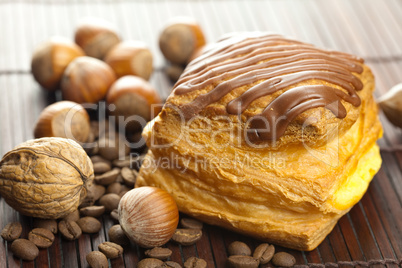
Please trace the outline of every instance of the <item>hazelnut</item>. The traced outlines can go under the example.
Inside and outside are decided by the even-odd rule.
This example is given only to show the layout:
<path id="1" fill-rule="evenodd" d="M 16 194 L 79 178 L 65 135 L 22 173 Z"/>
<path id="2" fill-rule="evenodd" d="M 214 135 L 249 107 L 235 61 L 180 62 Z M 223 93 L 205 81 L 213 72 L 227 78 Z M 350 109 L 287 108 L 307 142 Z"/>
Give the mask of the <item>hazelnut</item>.
<path id="1" fill-rule="evenodd" d="M 188 61 L 188 63 L 195 59 L 203 54 L 206 49 L 206 45 L 203 45 L 203 46 L 196 48 L 190 57 Z"/>
<path id="2" fill-rule="evenodd" d="M 116 122 L 120 128 L 124 127 L 128 130 L 133 132 L 139 130 L 147 122 L 154 118 L 160 111 L 162 102 L 156 90 L 145 80 L 139 77 L 133 76 L 124 76 L 116 81 L 111 87 L 107 95 L 106 100 L 109 107 L 113 107 L 115 108 L 110 110 L 110 114 L 116 116 Z"/>
<path id="3" fill-rule="evenodd" d="M 105 58 L 105 62 L 111 66 L 115 73 L 117 77 L 121 77 L 127 75 L 135 75 L 143 78 L 148 81 L 153 71 L 153 59 L 152 55 L 150 51 L 142 42 L 132 41 L 125 41 L 113 47 L 108 53 Z"/>
<path id="4" fill-rule="evenodd" d="M 31 67 L 34 78 L 42 87 L 50 91 L 56 90 L 59 86 L 64 71 L 70 62 L 77 57 L 85 55 L 82 49 L 74 43 L 67 39 L 62 37 L 53 37 L 39 46 L 34 50 L 31 62 Z"/>
<path id="5" fill-rule="evenodd" d="M 97 18 L 86 18 L 79 24 L 75 32 L 75 41 L 85 52 L 87 56 L 94 57 L 99 59 L 103 59 L 111 48 L 116 45 L 121 41 L 112 24 L 105 20 Z"/>
<path id="6" fill-rule="evenodd" d="M 378 103 L 380 107 L 389 121 L 394 125 L 398 127 L 402 128 L 402 83 L 400 83 L 391 88 L 391 89 L 378 100 Z"/>
<path id="7" fill-rule="evenodd" d="M 175 65 L 171 65 L 165 68 L 165 72 L 168 77 L 169 77 L 172 82 L 177 82 L 179 79 L 184 70 L 184 69 L 181 65 L 177 65 L 173 64 Z"/>
<path id="8" fill-rule="evenodd" d="M 121 227 L 129 239 L 133 241 L 142 247 L 149 248 L 160 246 L 168 242 L 173 235 L 177 227 L 179 219 L 179 214 L 177 206 L 170 194 L 163 190 L 155 187 L 143 186 L 145 187 L 136 188 L 128 192 L 121 198 L 118 210 L 119 216 L 119 220 Z"/>
<path id="9" fill-rule="evenodd" d="M 89 115 L 82 105 L 69 101 L 61 101 L 50 105 L 43 110 L 40 115 L 34 129 L 34 134 L 35 138 L 50 137 L 58 137 L 69 138 L 82 143 L 87 142 L 90 132 L 90 126 Z"/>
<path id="10" fill-rule="evenodd" d="M 109 88 L 116 79 L 113 71 L 106 63 L 94 58 L 83 56 L 85 57 L 79 57 L 72 61 L 64 72 L 61 83 L 62 93 L 63 99 L 74 101 L 78 103 L 95 103 L 105 98 L 106 95 Z"/>
<path id="11" fill-rule="evenodd" d="M 205 45 L 205 38 L 202 30 L 200 26 L 191 18 L 184 17 L 180 17 L 172 20 L 162 31 L 159 38 L 159 45 L 162 52 L 166 59 L 175 64 L 187 64 L 190 58 L 193 54 L 196 49 Z"/>

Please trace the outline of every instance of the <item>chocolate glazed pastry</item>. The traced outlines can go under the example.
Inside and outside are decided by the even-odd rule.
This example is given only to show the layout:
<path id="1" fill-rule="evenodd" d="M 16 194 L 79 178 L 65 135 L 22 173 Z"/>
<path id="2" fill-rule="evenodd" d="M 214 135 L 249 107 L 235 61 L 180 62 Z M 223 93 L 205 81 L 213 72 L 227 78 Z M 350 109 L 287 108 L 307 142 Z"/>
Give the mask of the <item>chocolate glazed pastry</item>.
<path id="1" fill-rule="evenodd" d="M 161 113 L 148 126 L 143 133 L 150 148 L 137 179 L 136 186 L 151 185 L 165 189 L 174 197 L 181 211 L 208 223 L 218 225 L 284 246 L 302 250 L 313 250 L 333 228 L 339 218 L 346 213 L 360 200 L 381 163 L 378 147 L 375 142 L 383 133 L 377 114 L 377 107 L 373 99 L 374 81 L 373 75 L 362 59 L 345 53 L 321 49 L 274 34 L 254 32 L 230 35 L 205 49 L 203 54 L 191 62 L 176 84 Z"/>

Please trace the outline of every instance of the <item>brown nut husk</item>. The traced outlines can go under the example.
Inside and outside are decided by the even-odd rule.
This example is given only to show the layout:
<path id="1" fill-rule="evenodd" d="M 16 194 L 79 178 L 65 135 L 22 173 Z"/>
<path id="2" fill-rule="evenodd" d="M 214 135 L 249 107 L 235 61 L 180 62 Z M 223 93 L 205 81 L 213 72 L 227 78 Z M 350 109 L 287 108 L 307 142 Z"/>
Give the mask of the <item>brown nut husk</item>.
<path id="1" fill-rule="evenodd" d="M 51 137 L 59 137 L 72 139 L 78 142 L 83 143 L 87 141 L 90 133 L 90 124 L 89 115 L 82 105 L 69 101 L 60 101 L 46 107 L 41 113 L 35 125 L 34 132 L 34 138 Z"/>
<path id="2" fill-rule="evenodd" d="M 116 122 L 120 128 L 124 128 L 132 132 L 140 130 L 146 123 L 152 119 L 159 113 L 162 106 L 162 102 L 156 90 L 152 86 L 152 85 L 145 80 L 139 77 L 128 75 L 120 78 L 113 84 L 108 92 L 106 99 L 108 106 L 115 108 L 110 110 L 110 114 L 119 118 Z M 120 120 L 121 116 L 124 120 Z"/>
<path id="3" fill-rule="evenodd" d="M 201 28 L 193 18 L 185 17 L 178 17 L 172 19 L 164 28 L 161 33 L 159 39 L 159 44 L 161 51 L 167 60 L 175 64 L 187 64 L 195 51 L 197 49 L 205 45 L 206 41 L 203 32 Z"/>
<path id="4" fill-rule="evenodd" d="M 78 26 L 75 32 L 75 41 L 85 52 L 88 56 L 100 59 L 103 59 L 111 48 L 118 44 L 121 41 L 112 24 L 105 20 L 98 18 L 89 17 L 82 20 Z"/>
<path id="5" fill-rule="evenodd" d="M 130 239 L 142 247 L 149 248 L 160 246 L 166 243 L 173 235 L 179 222 L 179 215 L 177 206 L 171 195 L 164 190 L 154 187 L 143 186 L 145 187 L 136 188 L 128 192 L 121 198 L 118 209 L 119 221 L 122 229 Z M 154 227 L 158 225 L 158 229 Z"/>
<path id="6" fill-rule="evenodd" d="M 63 99 L 73 101 L 79 103 L 96 103 L 105 98 L 106 95 L 109 88 L 116 79 L 114 72 L 107 64 L 100 60 L 94 58 L 83 56 L 75 59 L 69 64 L 64 73 L 61 82 L 62 95 Z"/>
<path id="7" fill-rule="evenodd" d="M 184 71 L 184 69 L 181 65 L 177 65 L 173 64 L 165 68 L 165 70 L 164 70 L 166 74 L 173 83 L 174 81 L 174 83 L 178 81 L 181 75 Z"/>
<path id="8" fill-rule="evenodd" d="M 9 152 L 5 154 L 0 162 L 0 194 L 10 206 L 24 215 L 48 219 L 55 219 L 60 218 L 76 210 L 83 199 L 86 195 L 86 189 L 87 185 L 93 178 L 93 169 L 91 161 L 80 145 L 74 141 L 69 139 L 52 137 L 30 140 L 19 145 Z"/>
<path id="9" fill-rule="evenodd" d="M 126 41 L 120 43 L 112 48 L 108 53 L 105 58 L 105 62 L 113 69 L 117 77 L 119 78 L 126 75 L 136 75 L 148 81 L 153 71 L 153 59 L 151 51 L 148 49 L 144 43 L 137 41 Z"/>
<path id="10" fill-rule="evenodd" d="M 50 91 L 56 90 L 59 86 L 63 73 L 70 62 L 77 57 L 84 56 L 84 51 L 80 47 L 64 37 L 53 37 L 38 46 L 33 53 L 31 64 L 31 69 L 35 80 L 44 88 Z"/>

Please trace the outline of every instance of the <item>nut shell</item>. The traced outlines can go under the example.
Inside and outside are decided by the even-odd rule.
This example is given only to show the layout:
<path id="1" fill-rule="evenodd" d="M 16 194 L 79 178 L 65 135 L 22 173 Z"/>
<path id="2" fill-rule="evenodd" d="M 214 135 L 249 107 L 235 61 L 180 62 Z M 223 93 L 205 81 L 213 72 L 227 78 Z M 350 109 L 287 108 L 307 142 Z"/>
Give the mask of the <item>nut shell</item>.
<path id="1" fill-rule="evenodd" d="M 75 41 L 85 52 L 85 54 L 91 57 L 102 59 L 106 56 L 107 52 L 121 41 L 112 24 L 105 20 L 97 18 L 86 18 L 79 24 L 76 30 L 75 35 Z"/>
<path id="2" fill-rule="evenodd" d="M 141 77 L 146 80 L 149 80 L 153 70 L 153 59 L 151 51 L 141 42 L 135 41 L 125 41 L 115 46 L 110 50 L 105 58 L 105 62 L 113 69 L 117 77 L 121 77 L 127 75 L 135 75 Z"/>
<path id="3" fill-rule="evenodd" d="M 41 218 L 52 219 L 60 218 L 76 210 L 81 201 L 86 195 L 86 190 L 87 184 L 93 179 L 93 169 L 91 161 L 79 144 L 72 140 L 61 138 L 42 138 L 40 139 L 30 140 L 19 145 L 9 152 L 5 154 L 3 158 L 0 162 L 0 193 L 7 203 L 16 210 L 25 215 Z"/>
<path id="4" fill-rule="evenodd" d="M 35 80 L 44 88 L 50 91 L 53 91 L 59 88 L 60 83 L 63 73 L 70 62 L 80 56 L 84 56 L 83 50 L 78 46 L 66 38 L 60 37 L 53 37 L 41 44 L 34 50 L 31 62 L 31 69 Z"/>
<path id="5" fill-rule="evenodd" d="M 175 232 L 179 219 L 179 215 L 177 205 L 171 196 L 164 190 L 154 187 L 145 186 L 145 187 L 136 188 L 126 193 L 121 199 L 118 210 L 119 212 L 119 221 L 123 230 L 130 239 L 142 247 L 149 248 L 160 246 L 168 242 Z"/>
<path id="6" fill-rule="evenodd" d="M 81 104 L 69 101 L 61 101 L 50 105 L 43 110 L 40 115 L 34 129 L 34 138 L 51 137 L 58 137 L 69 138 L 82 143 L 87 141 L 91 130 L 90 127 L 90 120 L 87 112 Z"/>
<path id="7" fill-rule="evenodd" d="M 162 31 L 159 38 L 159 44 L 161 51 L 167 60 L 175 64 L 187 64 L 195 51 L 199 48 L 205 45 L 206 41 L 203 32 L 201 28 L 194 19 L 186 17 L 179 17 L 174 19 L 166 25 Z"/>
<path id="8" fill-rule="evenodd" d="M 113 103 L 115 109 L 110 109 L 110 114 L 116 116 L 116 117 L 123 116 L 125 125 L 123 126 L 128 130 L 133 132 L 142 128 L 140 127 L 155 117 L 160 112 L 162 102 L 156 90 L 145 80 L 139 77 L 130 75 L 118 79 L 111 87 L 107 95 L 106 100 L 110 108 Z M 118 124 L 120 121 L 116 120 Z"/>
<path id="9" fill-rule="evenodd" d="M 402 83 L 400 83 L 391 88 L 388 92 L 379 98 L 378 103 L 380 107 L 389 121 L 394 125 L 398 127 L 402 128 Z"/>
<path id="10" fill-rule="evenodd" d="M 116 79 L 113 71 L 106 63 L 94 58 L 83 56 L 85 57 L 79 57 L 72 61 L 64 72 L 61 84 L 63 99 L 73 101 L 79 103 L 96 103 L 105 98 L 106 95 L 109 88 Z"/>

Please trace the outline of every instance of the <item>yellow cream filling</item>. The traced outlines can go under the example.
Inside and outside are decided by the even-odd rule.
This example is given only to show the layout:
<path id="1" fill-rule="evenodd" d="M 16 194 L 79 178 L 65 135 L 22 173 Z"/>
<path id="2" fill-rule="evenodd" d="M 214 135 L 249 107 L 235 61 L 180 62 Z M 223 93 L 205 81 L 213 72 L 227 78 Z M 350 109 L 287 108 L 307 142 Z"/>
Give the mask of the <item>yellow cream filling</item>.
<path id="1" fill-rule="evenodd" d="M 374 143 L 371 147 L 359 160 L 358 164 L 354 173 L 350 177 L 334 194 L 327 202 L 336 209 L 341 210 L 345 210 L 351 207 L 357 203 L 362 197 L 368 188 L 369 184 L 373 177 L 377 172 L 380 168 L 382 161 L 380 154 L 378 145 Z"/>

